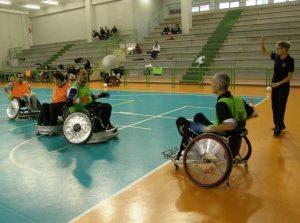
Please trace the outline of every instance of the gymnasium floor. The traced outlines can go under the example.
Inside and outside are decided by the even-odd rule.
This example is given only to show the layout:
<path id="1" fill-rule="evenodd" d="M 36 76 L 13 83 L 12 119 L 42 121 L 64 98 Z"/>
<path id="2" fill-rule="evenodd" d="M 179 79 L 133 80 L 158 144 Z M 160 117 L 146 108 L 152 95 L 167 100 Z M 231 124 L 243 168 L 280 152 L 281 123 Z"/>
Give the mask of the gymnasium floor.
<path id="1" fill-rule="evenodd" d="M 300 196 L 297 191 L 300 181 L 297 170 L 300 166 L 299 137 L 297 115 L 300 111 L 299 102 L 299 89 L 292 89 L 287 112 L 287 130 L 281 139 L 273 139 L 271 129 L 272 125 L 271 118 L 270 102 L 263 87 L 238 87 L 234 94 L 244 95 L 247 101 L 253 99 L 257 106 L 259 117 L 248 122 L 248 127 L 254 151 L 250 163 L 250 171 L 246 175 L 242 169 L 235 169 L 230 180 L 233 187 L 230 191 L 223 186 L 209 190 L 196 187 L 186 179 L 182 170 L 175 172 L 172 165 L 163 159 L 160 152 L 179 143 L 179 138 L 175 125 L 175 118 L 183 115 L 190 118 L 199 110 L 213 120 L 216 96 L 210 95 L 210 88 L 200 89 L 196 86 L 178 86 L 174 89 L 166 85 L 153 85 L 149 87 L 133 84 L 111 92 L 110 102 L 113 106 L 113 122 L 119 126 L 120 131 L 119 138 L 104 144 L 77 146 L 70 146 L 62 136 L 36 137 L 34 122 L 29 120 L 8 121 L 5 114 L 7 101 L 4 95 L 0 95 L 0 134 L 0 222 L 75 222 L 230 222 L 297 222 L 300 216 L 296 208 L 300 206 Z M 42 101 L 50 100 L 51 89 L 47 88 L 35 88 L 34 90 Z M 91 87 L 96 89 L 99 85 L 93 83 Z"/>

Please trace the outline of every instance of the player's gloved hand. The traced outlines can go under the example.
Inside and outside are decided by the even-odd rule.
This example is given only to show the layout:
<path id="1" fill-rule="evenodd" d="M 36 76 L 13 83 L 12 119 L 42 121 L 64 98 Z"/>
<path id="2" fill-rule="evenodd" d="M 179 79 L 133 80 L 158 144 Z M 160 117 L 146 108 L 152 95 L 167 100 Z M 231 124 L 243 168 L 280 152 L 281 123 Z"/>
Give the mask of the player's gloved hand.
<path id="1" fill-rule="evenodd" d="M 102 93 L 98 95 L 98 98 L 110 97 L 110 94 L 105 92 L 102 92 Z"/>

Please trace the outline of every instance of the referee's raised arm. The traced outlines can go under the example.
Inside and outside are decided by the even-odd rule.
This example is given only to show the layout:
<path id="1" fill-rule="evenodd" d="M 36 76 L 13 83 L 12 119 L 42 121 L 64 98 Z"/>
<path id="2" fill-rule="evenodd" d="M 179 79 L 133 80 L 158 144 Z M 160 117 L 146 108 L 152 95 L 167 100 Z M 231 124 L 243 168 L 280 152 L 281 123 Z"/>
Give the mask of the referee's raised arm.
<path id="1" fill-rule="evenodd" d="M 265 46 L 264 37 L 265 36 L 261 36 L 260 43 L 262 53 L 269 59 L 271 58 L 271 55 L 268 51 Z"/>

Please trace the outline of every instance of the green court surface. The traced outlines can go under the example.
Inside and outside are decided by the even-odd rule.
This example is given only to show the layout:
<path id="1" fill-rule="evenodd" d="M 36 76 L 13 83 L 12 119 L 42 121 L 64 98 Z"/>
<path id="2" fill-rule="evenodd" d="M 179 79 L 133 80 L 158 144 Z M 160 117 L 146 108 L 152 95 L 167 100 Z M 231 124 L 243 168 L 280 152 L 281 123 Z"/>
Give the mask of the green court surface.
<path id="1" fill-rule="evenodd" d="M 108 102 L 113 106 L 112 123 L 117 125 L 120 131 L 118 138 L 112 140 L 107 143 L 75 146 L 68 144 L 62 135 L 56 136 L 36 136 L 35 120 L 19 120 L 9 121 L 6 116 L 7 98 L 3 93 L 0 97 L 0 212 L 0 222 L 18 223 L 37 222 L 49 223 L 58 222 L 66 222 L 74 218 L 98 203 L 108 198 L 126 186 L 142 177 L 165 162 L 161 154 L 162 151 L 179 144 L 180 138 L 175 125 L 176 117 L 183 116 L 192 119 L 195 113 L 202 112 L 212 120 L 214 116 L 214 107 L 217 97 L 212 95 L 134 92 L 114 91 L 109 99 L 99 101 Z M 45 102 L 51 99 L 51 89 L 34 89 L 40 101 Z M 265 97 L 254 97 L 254 102 L 259 103 Z M 249 97 L 244 98 L 249 101 Z"/>

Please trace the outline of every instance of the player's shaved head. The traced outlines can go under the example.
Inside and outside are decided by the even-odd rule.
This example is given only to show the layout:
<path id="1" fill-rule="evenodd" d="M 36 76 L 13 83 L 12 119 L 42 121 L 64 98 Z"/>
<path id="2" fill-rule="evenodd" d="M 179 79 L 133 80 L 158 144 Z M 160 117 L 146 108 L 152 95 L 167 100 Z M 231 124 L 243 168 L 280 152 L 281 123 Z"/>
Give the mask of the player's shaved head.
<path id="1" fill-rule="evenodd" d="M 227 74 L 221 73 L 216 73 L 213 78 L 215 82 L 215 83 L 219 85 L 220 90 L 225 91 L 227 91 L 230 85 L 230 78 Z"/>

